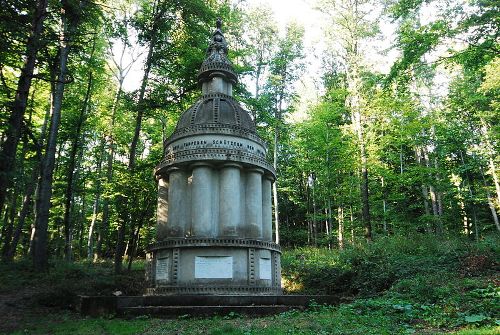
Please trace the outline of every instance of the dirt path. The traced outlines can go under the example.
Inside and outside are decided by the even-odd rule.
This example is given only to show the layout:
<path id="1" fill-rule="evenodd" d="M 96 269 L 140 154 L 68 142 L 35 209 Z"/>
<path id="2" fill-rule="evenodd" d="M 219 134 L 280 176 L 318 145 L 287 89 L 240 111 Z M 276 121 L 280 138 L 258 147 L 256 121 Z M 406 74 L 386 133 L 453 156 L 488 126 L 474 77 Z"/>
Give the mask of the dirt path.
<path id="1" fill-rule="evenodd" d="M 34 300 L 34 296 L 40 291 L 34 288 L 25 288 L 16 292 L 0 293 L 0 334 L 7 334 L 15 330 L 20 330 L 21 325 L 25 323 L 26 320 L 49 313 L 49 309 L 38 305 Z"/>

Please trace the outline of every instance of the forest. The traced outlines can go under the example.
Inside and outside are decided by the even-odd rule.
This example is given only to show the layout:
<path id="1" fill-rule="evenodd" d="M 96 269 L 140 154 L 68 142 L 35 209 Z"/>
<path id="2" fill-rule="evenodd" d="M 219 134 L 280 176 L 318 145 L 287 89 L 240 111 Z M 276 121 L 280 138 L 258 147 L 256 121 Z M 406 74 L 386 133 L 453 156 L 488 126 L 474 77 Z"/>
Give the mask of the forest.
<path id="1" fill-rule="evenodd" d="M 279 177 L 273 186 L 273 214 L 274 240 L 291 253 L 284 258 L 284 275 L 292 289 L 304 285 L 328 291 L 329 284 L 351 292 L 357 279 L 355 294 L 388 290 L 372 280 L 386 269 L 363 282 L 358 276 L 347 287 L 340 275 L 327 272 L 328 256 L 347 255 L 337 262 L 354 267 L 356 247 L 380 256 L 392 248 L 394 254 L 404 254 L 417 241 L 428 248 L 428 255 L 452 252 L 480 267 L 498 274 L 498 238 L 500 234 L 500 94 L 500 4 L 493 0 L 320 0 L 307 2 L 322 19 L 318 49 L 307 39 L 309 27 L 296 20 L 279 21 L 271 6 L 251 1 L 205 0 L 0 0 L 0 255 L 3 273 L 50 276 L 60 267 L 72 267 L 106 264 L 120 281 L 144 261 L 146 247 L 155 240 L 157 187 L 153 172 L 162 159 L 165 139 L 171 134 L 180 115 L 201 95 L 196 78 L 217 18 L 221 18 L 231 60 L 240 80 L 234 94 L 250 113 L 259 134 L 268 144 L 268 161 L 273 164 Z M 474 312 L 471 324 L 493 325 L 498 322 L 498 279 L 487 278 L 477 289 L 493 289 L 490 312 Z M 314 259 L 310 269 L 294 262 L 302 257 Z M 307 77 L 313 94 L 304 94 Z M 375 64 L 382 61 L 389 62 L 385 71 Z M 324 276 L 321 285 L 312 275 Z M 387 39 L 387 24 L 394 30 Z M 375 48 L 384 41 L 388 48 Z"/>

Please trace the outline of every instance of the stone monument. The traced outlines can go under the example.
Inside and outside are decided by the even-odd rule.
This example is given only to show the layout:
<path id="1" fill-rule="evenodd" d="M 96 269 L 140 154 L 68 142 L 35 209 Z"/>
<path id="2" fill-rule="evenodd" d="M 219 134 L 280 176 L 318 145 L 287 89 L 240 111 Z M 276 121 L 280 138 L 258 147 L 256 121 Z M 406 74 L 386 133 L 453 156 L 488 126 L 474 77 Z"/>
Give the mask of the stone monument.
<path id="1" fill-rule="evenodd" d="M 148 247 L 147 279 L 149 284 L 146 294 L 153 295 L 209 294 L 216 295 L 281 295 L 280 247 L 272 241 L 272 220 L 271 187 L 275 177 L 275 170 L 266 160 L 266 145 L 256 132 L 254 122 L 250 116 L 232 96 L 232 87 L 237 84 L 237 76 L 228 58 L 228 49 L 219 19 L 197 78 L 203 92 L 195 104 L 182 114 L 172 135 L 166 140 L 164 158 L 155 171 L 158 183 L 157 242 Z"/>

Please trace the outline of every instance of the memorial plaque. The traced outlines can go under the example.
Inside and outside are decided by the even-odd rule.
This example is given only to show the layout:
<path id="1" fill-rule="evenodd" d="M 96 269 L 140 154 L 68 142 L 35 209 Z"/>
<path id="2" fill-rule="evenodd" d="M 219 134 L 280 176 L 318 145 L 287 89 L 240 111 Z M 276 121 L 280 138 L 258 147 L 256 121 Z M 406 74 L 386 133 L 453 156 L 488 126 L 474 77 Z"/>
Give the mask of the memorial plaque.
<path id="1" fill-rule="evenodd" d="M 233 260 L 232 256 L 195 256 L 195 278 L 230 279 L 233 277 Z"/>
<path id="2" fill-rule="evenodd" d="M 169 271 L 168 270 L 169 261 L 168 257 L 164 257 L 162 258 L 158 258 L 156 262 L 156 280 L 168 280 Z"/>
<path id="3" fill-rule="evenodd" d="M 270 280 L 272 279 L 271 275 L 272 269 L 271 264 L 271 260 L 268 258 L 260 258 L 259 263 L 259 267 L 260 279 Z"/>

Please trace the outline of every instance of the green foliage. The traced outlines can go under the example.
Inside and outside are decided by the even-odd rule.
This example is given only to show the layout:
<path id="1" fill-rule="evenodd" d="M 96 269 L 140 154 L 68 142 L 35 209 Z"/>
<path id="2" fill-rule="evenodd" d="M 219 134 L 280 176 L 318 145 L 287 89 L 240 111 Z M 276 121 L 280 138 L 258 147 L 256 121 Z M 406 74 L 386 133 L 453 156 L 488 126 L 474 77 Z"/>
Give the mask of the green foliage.
<path id="1" fill-rule="evenodd" d="M 7 293 L 24 290 L 28 287 L 38 287 L 32 298 L 35 305 L 67 309 L 76 307 L 78 295 L 110 295 L 116 291 L 120 291 L 124 294 L 133 295 L 141 294 L 144 289 L 143 277 L 145 269 L 137 266 L 131 272 L 114 276 L 111 263 L 94 264 L 90 262 L 70 263 L 59 261 L 52 264 L 48 272 L 44 273 L 38 273 L 33 270 L 29 262 L 22 261 L 11 264 L 0 264 L 0 292 Z"/>
<path id="2" fill-rule="evenodd" d="M 309 293 L 339 293 L 369 296 L 390 290 L 402 295 L 433 303 L 446 297 L 452 293 L 452 287 L 443 285 L 447 280 L 460 274 L 470 276 L 494 272 L 495 256 L 500 251 L 494 244 L 497 239 L 487 240 L 477 245 L 471 244 L 465 241 L 452 239 L 448 240 L 430 238 L 424 235 L 416 235 L 409 238 L 384 238 L 372 243 L 348 246 L 344 251 L 308 248 L 301 248 L 288 251 L 282 257 L 283 275 L 287 283 L 293 283 L 292 291 L 296 292 L 298 288 Z M 474 262 L 482 258 L 480 266 L 475 267 Z"/>

